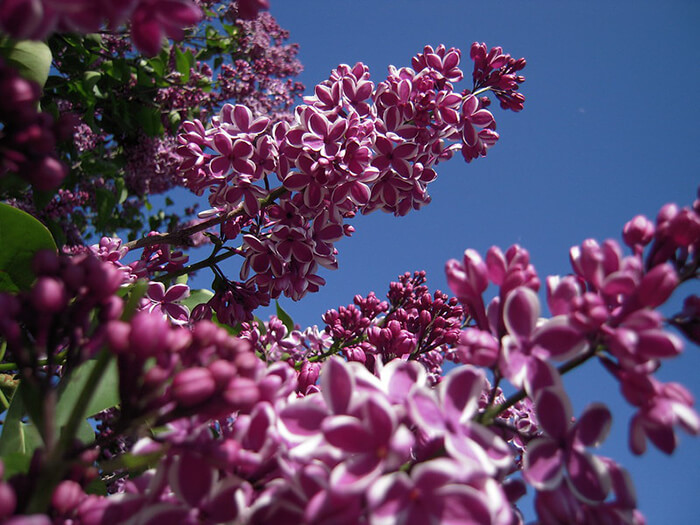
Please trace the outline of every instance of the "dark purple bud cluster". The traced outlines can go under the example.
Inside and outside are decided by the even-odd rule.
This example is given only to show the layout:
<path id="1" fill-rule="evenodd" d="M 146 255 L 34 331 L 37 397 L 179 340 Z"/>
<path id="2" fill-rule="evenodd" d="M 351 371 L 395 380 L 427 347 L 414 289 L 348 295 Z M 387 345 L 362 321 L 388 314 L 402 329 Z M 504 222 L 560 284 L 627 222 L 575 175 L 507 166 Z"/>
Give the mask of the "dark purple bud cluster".
<path id="1" fill-rule="evenodd" d="M 64 350 L 70 350 L 72 359 L 82 360 L 91 357 L 98 351 L 104 336 L 104 324 L 119 317 L 122 312 L 122 301 L 114 295 L 122 283 L 124 274 L 111 265 L 103 263 L 90 253 L 85 253 L 72 257 L 61 255 L 48 251 L 42 251 L 35 256 L 34 267 L 37 279 L 31 290 L 14 295 L 0 292 L 0 334 L 7 342 L 10 357 L 25 366 L 34 366 L 30 361 L 36 357 L 36 352 L 45 356 L 55 354 Z M 96 311 L 99 324 L 95 327 L 93 311 Z"/>
<path id="2" fill-rule="evenodd" d="M 18 175 L 40 190 L 52 190 L 60 184 L 67 174 L 67 167 L 57 159 L 55 152 L 56 141 L 71 137 L 72 126 L 68 116 L 57 122 L 48 114 L 37 110 L 41 89 L 39 85 L 20 76 L 16 70 L 0 59 L 0 178 L 6 177 L 9 172 Z"/>

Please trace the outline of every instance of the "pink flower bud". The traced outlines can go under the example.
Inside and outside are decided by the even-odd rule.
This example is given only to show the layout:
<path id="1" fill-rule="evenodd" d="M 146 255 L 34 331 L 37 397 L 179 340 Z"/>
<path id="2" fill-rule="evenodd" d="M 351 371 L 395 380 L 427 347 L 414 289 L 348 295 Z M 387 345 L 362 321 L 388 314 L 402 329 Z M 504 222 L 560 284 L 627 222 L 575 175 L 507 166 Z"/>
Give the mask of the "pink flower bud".
<path id="1" fill-rule="evenodd" d="M 157 356 L 163 353 L 167 347 L 168 343 L 169 327 L 168 322 L 160 315 L 143 312 L 137 312 L 131 320 L 131 331 L 129 340 L 130 346 L 129 351 L 140 357 L 146 357 Z"/>
<path id="2" fill-rule="evenodd" d="M 131 332 L 131 328 L 129 324 L 121 321 L 112 321 L 107 324 L 106 328 L 107 340 L 111 351 L 117 354 L 122 354 L 128 352 L 129 348 L 129 337 Z"/>
<path id="3" fill-rule="evenodd" d="M 12 486 L 5 482 L 0 482 L 0 519 L 4 519 L 11 515 L 15 510 L 17 499 Z"/>
<path id="4" fill-rule="evenodd" d="M 257 385 L 252 379 L 241 377 L 236 377 L 229 382 L 223 394 L 225 401 L 231 405 L 234 410 L 240 410 L 250 408 L 258 400 L 260 395 Z"/>
<path id="5" fill-rule="evenodd" d="M 680 246 L 687 247 L 696 243 L 700 238 L 700 217 L 694 211 L 684 208 L 671 219 L 669 226 L 669 232 L 674 242 Z"/>
<path id="6" fill-rule="evenodd" d="M 213 395 L 216 389 L 216 383 L 212 374 L 208 369 L 200 367 L 193 367 L 182 371 L 177 374 L 173 380 L 171 390 L 173 398 L 182 406 L 189 407 L 197 405 L 203 402 Z"/>
<path id="7" fill-rule="evenodd" d="M 575 277 L 571 276 L 560 277 L 558 276 L 549 276 L 546 281 L 547 289 L 547 300 L 550 311 L 554 316 L 568 314 L 571 309 L 571 303 L 573 299 L 581 294 L 581 289 Z"/>
<path id="8" fill-rule="evenodd" d="M 67 167 L 58 160 L 49 156 L 47 156 L 32 164 L 25 172 L 25 174 L 33 186 L 39 190 L 52 190 L 59 186 L 68 173 Z"/>
<path id="9" fill-rule="evenodd" d="M 638 215 L 626 223 L 623 229 L 623 237 L 625 244 L 632 248 L 636 246 L 646 246 L 653 238 L 655 230 L 653 223 L 648 218 L 643 215 Z"/>
<path id="10" fill-rule="evenodd" d="M 664 263 L 654 267 L 643 277 L 638 289 L 638 296 L 641 304 L 650 308 L 656 308 L 665 302 L 679 284 L 679 279 L 673 267 L 669 263 Z"/>
<path id="11" fill-rule="evenodd" d="M 579 246 L 572 247 L 570 251 L 570 257 L 573 268 L 577 274 L 595 286 L 599 288 L 603 278 L 603 265 L 604 257 L 603 252 L 595 239 L 587 239 Z"/>
<path id="12" fill-rule="evenodd" d="M 236 375 L 237 369 L 235 365 L 228 361 L 221 359 L 217 359 L 208 365 L 207 367 L 211 374 L 215 382 L 217 389 L 222 388 Z"/>
<path id="13" fill-rule="evenodd" d="M 319 363 L 316 363 L 305 361 L 299 373 L 298 380 L 298 388 L 300 392 L 306 392 L 309 386 L 314 385 L 318 379 L 321 367 Z"/>
<path id="14" fill-rule="evenodd" d="M 86 496 L 81 487 L 77 482 L 70 480 L 63 480 L 55 489 L 52 496 L 52 505 L 57 512 L 61 515 L 68 515 L 74 511 Z"/>
<path id="15" fill-rule="evenodd" d="M 462 265 L 456 260 L 449 260 L 446 265 L 446 269 L 448 284 L 460 301 L 469 302 L 478 297 L 485 291 L 488 286 L 488 271 L 486 265 L 476 251 L 470 249 L 465 251 Z"/>
<path id="16" fill-rule="evenodd" d="M 472 364 L 478 366 L 491 367 L 496 364 L 499 354 L 499 344 L 495 337 L 487 332 L 471 328 L 467 328 L 461 332 L 457 348 L 457 355 L 461 363 L 466 364 Z"/>
<path id="17" fill-rule="evenodd" d="M 62 310 L 67 305 L 67 296 L 65 288 L 62 282 L 56 279 L 49 277 L 40 277 L 34 286 L 31 291 L 31 300 L 35 308 L 41 312 L 52 313 L 56 313 Z"/>
<path id="18" fill-rule="evenodd" d="M 34 257 L 32 265 L 34 272 L 38 275 L 57 275 L 60 269 L 60 259 L 56 252 L 49 250 L 40 250 Z"/>

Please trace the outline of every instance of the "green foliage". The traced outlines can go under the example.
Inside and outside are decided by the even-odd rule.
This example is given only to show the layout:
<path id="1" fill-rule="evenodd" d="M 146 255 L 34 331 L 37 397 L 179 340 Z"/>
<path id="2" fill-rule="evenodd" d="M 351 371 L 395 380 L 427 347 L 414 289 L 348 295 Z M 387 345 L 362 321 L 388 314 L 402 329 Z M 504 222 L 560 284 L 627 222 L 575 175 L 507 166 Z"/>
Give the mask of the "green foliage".
<path id="1" fill-rule="evenodd" d="M 2 426 L 2 435 L 0 435 L 0 456 L 4 458 L 13 453 L 16 459 L 22 456 L 31 457 L 32 452 L 43 443 L 41 435 L 33 421 L 26 421 L 26 415 L 28 411 L 25 400 L 32 397 L 37 397 L 31 386 L 26 382 L 22 382 L 16 390 L 5 416 L 5 420 Z"/>
<path id="2" fill-rule="evenodd" d="M 58 391 L 58 401 L 56 407 L 56 422 L 59 427 L 65 425 L 74 410 L 79 397 L 96 365 L 97 361 L 93 359 L 82 364 L 66 378 L 61 381 Z M 119 382 L 117 366 L 115 361 L 111 360 L 105 371 L 101 376 L 85 410 L 86 417 L 92 416 L 103 410 L 119 405 L 119 395 L 118 386 Z M 85 443 L 91 441 L 94 434 L 86 420 L 84 425 L 80 428 L 78 436 Z M 84 430 L 87 425 L 87 432 Z"/>
<path id="3" fill-rule="evenodd" d="M 14 207 L 0 203 L 0 253 L 0 291 L 16 292 L 20 290 L 27 290 L 35 280 L 35 276 L 32 270 L 32 261 L 35 255 L 39 250 L 46 249 L 56 251 L 56 245 L 50 232 L 43 224 L 30 215 Z"/>
<path id="4" fill-rule="evenodd" d="M 44 86 L 48 78 L 52 60 L 52 56 L 51 51 L 46 43 L 37 41 L 16 41 L 6 40 L 0 44 L 0 53 L 10 65 L 16 68 L 19 73 L 23 78 L 36 82 L 40 86 Z"/>
<path id="5" fill-rule="evenodd" d="M 278 301 L 276 301 L 276 315 L 282 322 L 289 332 L 294 331 L 294 324 L 293 320 L 289 314 L 281 307 Z"/>
<path id="6" fill-rule="evenodd" d="M 191 311 L 198 305 L 203 304 L 209 301 L 214 295 L 212 291 L 205 289 L 196 289 L 190 291 L 190 295 L 186 298 L 179 302 L 188 307 Z"/>

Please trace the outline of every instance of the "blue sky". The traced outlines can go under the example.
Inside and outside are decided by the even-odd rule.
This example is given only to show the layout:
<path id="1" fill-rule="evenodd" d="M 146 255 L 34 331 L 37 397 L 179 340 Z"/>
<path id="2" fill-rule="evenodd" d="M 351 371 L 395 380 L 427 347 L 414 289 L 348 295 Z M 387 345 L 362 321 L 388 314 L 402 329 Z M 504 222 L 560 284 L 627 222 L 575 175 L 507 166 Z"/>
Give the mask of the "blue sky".
<path id="1" fill-rule="evenodd" d="M 540 276 L 569 273 L 568 248 L 588 238 L 618 238 L 625 222 L 640 212 L 652 218 L 665 202 L 690 205 L 700 182 L 698 153 L 700 140 L 698 90 L 700 83 L 700 2 L 509 1 L 475 3 L 466 1 L 360 0 L 349 2 L 323 0 L 271 0 L 271 12 L 301 47 L 300 58 L 306 69 L 301 78 L 309 92 L 339 64 L 361 61 L 369 65 L 374 81 L 381 81 L 389 64 L 404 66 L 425 44 L 461 47 L 464 53 L 463 70 L 471 72 L 468 50 L 473 40 L 501 46 L 513 56 L 526 58 L 525 110 L 518 115 L 493 107 L 501 139 L 485 158 L 468 165 L 459 158 L 438 166 L 439 179 L 430 186 L 432 204 L 401 219 L 379 212 L 354 220 L 355 236 L 338 242 L 340 270 L 322 273 L 328 284 L 320 292 L 297 303 L 282 303 L 301 326 L 321 324 L 320 316 L 327 309 L 350 303 L 355 293 L 384 295 L 389 282 L 405 271 L 427 270 L 430 287 L 446 290 L 444 263 L 471 247 L 483 253 L 493 244 L 505 249 L 515 242 L 527 247 Z M 697 517 L 696 499 L 700 491 L 700 442 L 682 434 L 680 448 L 670 459 L 652 449 L 640 460 L 626 450 L 627 423 L 631 412 L 619 396 L 617 385 L 593 363 L 565 377 L 578 413 L 591 401 L 608 400 L 616 416 L 613 430 L 601 452 L 613 457 L 631 471 L 637 487 L 641 508 L 650 523 L 692 523 Z M 699 398 L 700 348 L 690 345 L 683 356 L 662 368 L 661 379 L 681 381 Z M 676 306 L 694 287 L 687 286 L 674 298 Z"/>

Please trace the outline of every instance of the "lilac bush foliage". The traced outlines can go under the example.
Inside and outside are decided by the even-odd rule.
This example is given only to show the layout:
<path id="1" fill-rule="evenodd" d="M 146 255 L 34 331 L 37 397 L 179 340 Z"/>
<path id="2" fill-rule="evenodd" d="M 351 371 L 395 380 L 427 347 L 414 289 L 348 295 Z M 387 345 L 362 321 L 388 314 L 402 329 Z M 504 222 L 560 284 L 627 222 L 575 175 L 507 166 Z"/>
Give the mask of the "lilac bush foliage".
<path id="1" fill-rule="evenodd" d="M 0 444 L 0 519 L 3 523 L 92 524 L 122 523 L 477 524 L 512 525 L 524 522 L 520 498 L 532 488 L 537 524 L 643 524 L 631 480 L 622 465 L 594 451 L 606 437 L 614 416 L 602 401 L 593 402 L 574 418 L 564 375 L 587 361 L 597 361 L 619 381 L 623 396 L 636 410 L 629 423 L 629 447 L 636 454 L 644 454 L 648 442 L 669 455 L 677 446 L 678 430 L 700 435 L 700 420 L 690 393 L 681 384 L 661 382 L 655 374 L 663 362 L 682 354 L 683 339 L 699 342 L 699 297 L 690 294 L 679 314 L 667 318 L 659 311 L 674 291 L 700 275 L 700 193 L 691 207 L 663 206 L 655 221 L 637 215 L 623 227 L 628 254 L 617 241 L 588 239 L 570 250 L 571 274 L 540 278 L 524 247 L 490 248 L 484 256 L 472 249 L 445 264 L 447 282 L 454 296 L 428 289 L 426 272 L 400 275 L 383 299 L 372 293 L 323 314 L 323 327 L 299 328 L 281 308 L 266 322 L 254 316 L 256 309 L 283 294 L 298 300 L 323 285 L 318 269 L 338 267 L 336 242 L 354 231 L 348 219 L 377 209 L 400 216 L 431 202 L 426 186 L 437 178 L 436 166 L 460 151 L 467 163 L 486 154 L 499 138 L 486 94 L 493 93 L 503 108 L 519 112 L 525 99 L 519 91 L 525 61 L 475 42 L 472 46 L 472 87 L 457 92 L 454 86 L 463 79 L 460 50 L 426 46 L 407 69 L 390 66 L 387 78 L 374 85 L 364 64 L 340 65 L 287 120 L 271 118 L 262 107 L 225 104 L 207 126 L 197 119 L 184 123 L 178 146 L 183 184 L 196 193 L 208 192 L 211 208 L 194 224 L 169 233 L 154 232 L 132 243 L 104 236 L 96 245 L 39 251 L 33 256 L 33 284 L 0 291 L 1 402 L 6 410 Z M 177 36 L 184 20 L 199 8 L 186 0 L 146 0 L 123 3 L 102 2 L 88 14 L 82 1 L 19 0 L 2 5 L 0 28 L 21 15 L 23 24 L 12 29 L 35 36 L 66 27 L 83 31 L 130 17 L 135 44 L 148 48 L 155 36 Z M 213 250 L 206 259 L 192 263 L 179 248 L 207 229 Z M 214 271 L 213 291 L 191 290 L 181 278 L 204 267 Z M 251 23 L 266 23 L 256 12 L 268 4 L 261 0 L 230 6 Z M 36 90 L 12 72 L 13 85 L 27 88 L 26 120 L 35 119 Z M 239 279 L 229 279 L 218 264 L 233 256 L 242 256 Z M 550 318 L 544 318 L 538 293 L 544 282 Z M 127 264 L 126 253 L 139 249 L 141 257 Z"/>

